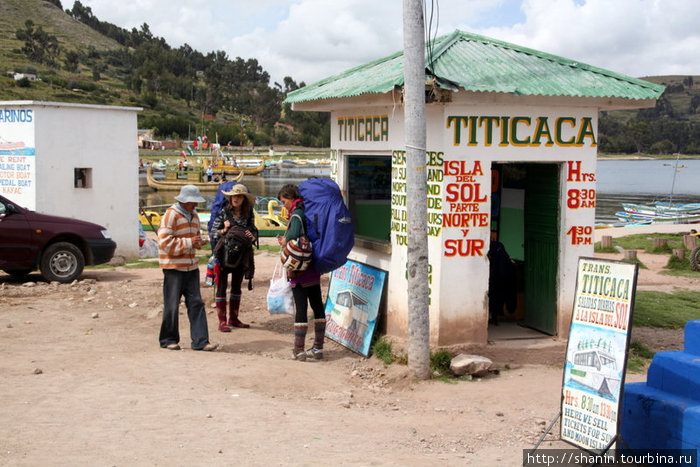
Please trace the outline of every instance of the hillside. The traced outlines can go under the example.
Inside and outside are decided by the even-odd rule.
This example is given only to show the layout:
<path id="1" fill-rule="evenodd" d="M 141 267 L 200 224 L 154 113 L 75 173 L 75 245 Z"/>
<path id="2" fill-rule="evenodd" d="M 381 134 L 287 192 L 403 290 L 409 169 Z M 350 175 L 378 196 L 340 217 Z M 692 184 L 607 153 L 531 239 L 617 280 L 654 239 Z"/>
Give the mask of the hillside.
<path id="1" fill-rule="evenodd" d="M 25 22 L 30 19 L 47 33 L 56 37 L 62 51 L 85 51 L 92 48 L 98 51 L 118 50 L 122 47 L 115 41 L 106 37 L 71 17 L 55 5 L 44 0 L 0 0 L 0 69 L 2 73 L 0 80 L 0 100 L 32 100 L 65 101 L 99 104 L 124 105 L 137 105 L 133 94 L 126 92 L 118 80 L 111 76 L 116 73 L 108 67 L 104 68 L 99 84 L 92 83 L 93 71 L 83 64 L 77 71 L 69 72 L 61 67 L 53 67 L 30 61 L 21 50 L 23 42 L 16 38 L 16 30 L 25 28 Z M 21 72 L 34 71 L 41 80 L 27 87 L 20 87 L 7 73 L 12 71 Z M 92 91 L 88 93 L 80 87 L 88 87 Z M 90 83 L 90 86 L 82 86 L 75 83 Z"/>
<path id="2" fill-rule="evenodd" d="M 663 76 L 654 76 L 642 77 L 641 79 L 666 86 L 666 90 L 664 96 L 671 105 L 674 120 L 687 120 L 691 122 L 700 123 L 700 76 L 686 75 L 665 75 Z M 618 117 L 626 121 L 632 119 L 638 114 L 638 110 L 628 110 L 611 112 L 609 114 Z M 691 112 L 691 104 L 695 102 L 696 109 Z"/>

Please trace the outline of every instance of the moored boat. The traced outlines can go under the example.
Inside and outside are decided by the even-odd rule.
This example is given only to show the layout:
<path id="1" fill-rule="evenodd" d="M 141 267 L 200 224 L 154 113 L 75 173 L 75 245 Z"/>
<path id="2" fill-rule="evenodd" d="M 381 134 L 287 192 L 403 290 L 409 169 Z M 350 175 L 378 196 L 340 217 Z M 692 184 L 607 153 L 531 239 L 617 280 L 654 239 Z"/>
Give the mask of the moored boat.
<path id="1" fill-rule="evenodd" d="M 203 192 L 209 193 L 216 192 L 221 181 L 202 181 L 203 179 L 201 171 L 185 171 L 180 173 L 185 176 L 182 178 L 177 178 L 177 172 L 166 172 L 166 180 L 157 180 L 153 177 L 151 168 L 149 165 L 146 169 L 146 179 L 148 186 L 154 189 L 166 191 L 171 190 L 178 190 L 184 185 L 195 185 Z M 233 180 L 240 182 L 245 172 L 241 171 Z"/>
<path id="2" fill-rule="evenodd" d="M 700 222 L 700 203 L 677 204 L 661 202 L 651 204 L 622 203 L 624 211 L 617 212 L 616 216 L 622 223 L 647 224 L 656 224 L 667 223 L 674 224 L 693 223 Z"/>

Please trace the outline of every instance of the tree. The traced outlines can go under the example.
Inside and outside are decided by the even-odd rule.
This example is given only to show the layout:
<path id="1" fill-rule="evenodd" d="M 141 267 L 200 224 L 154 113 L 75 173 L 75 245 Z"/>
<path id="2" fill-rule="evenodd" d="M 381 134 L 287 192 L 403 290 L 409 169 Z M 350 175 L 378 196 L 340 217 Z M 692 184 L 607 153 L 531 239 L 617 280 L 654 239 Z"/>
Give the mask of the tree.
<path id="1" fill-rule="evenodd" d="M 66 51 L 64 59 L 64 66 L 67 71 L 74 73 L 78 71 L 80 55 L 74 51 Z"/>
<path id="2" fill-rule="evenodd" d="M 45 63 L 49 65 L 54 65 L 60 53 L 58 42 L 56 37 L 45 32 L 40 25 L 34 30 L 34 23 L 30 20 L 26 20 L 25 25 L 25 29 L 18 29 L 16 32 L 17 39 L 24 41 L 24 45 L 21 50 L 29 59 L 41 63 Z"/>

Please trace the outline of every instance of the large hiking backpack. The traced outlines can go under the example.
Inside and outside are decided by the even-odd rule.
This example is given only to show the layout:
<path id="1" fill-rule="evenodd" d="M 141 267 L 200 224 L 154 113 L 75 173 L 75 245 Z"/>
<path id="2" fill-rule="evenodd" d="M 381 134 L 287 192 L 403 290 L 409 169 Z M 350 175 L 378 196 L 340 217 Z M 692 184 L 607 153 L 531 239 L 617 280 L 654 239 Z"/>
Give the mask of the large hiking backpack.
<path id="1" fill-rule="evenodd" d="M 313 246 L 312 259 L 312 267 L 320 273 L 327 273 L 341 266 L 347 261 L 347 257 L 354 245 L 354 229 L 350 212 L 345 204 L 339 187 L 336 182 L 328 178 L 311 178 L 300 183 L 298 187 L 304 202 L 305 215 L 307 223 L 307 235 Z"/>
<path id="2" fill-rule="evenodd" d="M 213 252 L 221 267 L 232 269 L 238 267 L 245 256 L 251 253 L 252 249 L 252 242 L 246 238 L 244 231 L 240 226 L 233 225 L 225 235 L 220 238 Z"/>

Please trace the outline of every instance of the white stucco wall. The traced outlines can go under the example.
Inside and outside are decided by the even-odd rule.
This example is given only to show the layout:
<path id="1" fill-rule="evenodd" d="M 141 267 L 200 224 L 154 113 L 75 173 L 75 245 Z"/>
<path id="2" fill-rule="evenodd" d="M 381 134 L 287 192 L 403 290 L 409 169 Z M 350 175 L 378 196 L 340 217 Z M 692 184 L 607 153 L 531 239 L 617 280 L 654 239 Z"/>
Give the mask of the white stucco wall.
<path id="1" fill-rule="evenodd" d="M 117 245 L 116 255 L 132 258 L 138 257 L 138 179 L 137 116 L 138 108 L 28 101 L 0 102 L 0 109 L 31 109 L 35 150 L 32 192 L 23 198 L 29 201 L 20 204 L 40 212 L 81 219 L 105 226 L 110 232 Z M 91 168 L 91 186 L 87 188 L 75 188 L 74 183 L 74 168 Z"/>

